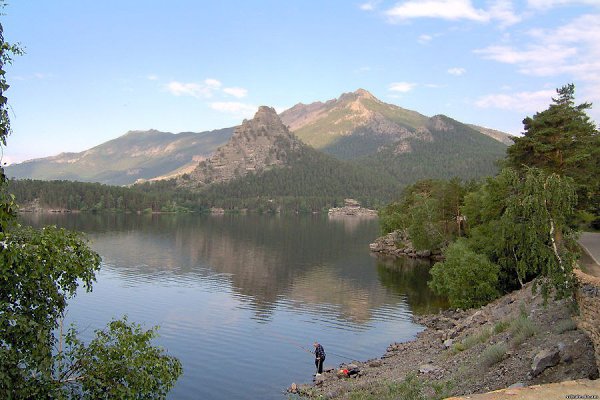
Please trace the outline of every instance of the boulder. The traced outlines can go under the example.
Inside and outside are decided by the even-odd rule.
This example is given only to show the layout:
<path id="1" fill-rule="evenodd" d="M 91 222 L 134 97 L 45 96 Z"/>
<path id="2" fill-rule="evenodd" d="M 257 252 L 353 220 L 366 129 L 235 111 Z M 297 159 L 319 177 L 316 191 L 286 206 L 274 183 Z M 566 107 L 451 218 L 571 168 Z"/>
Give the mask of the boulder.
<path id="1" fill-rule="evenodd" d="M 556 348 L 552 348 L 543 350 L 537 353 L 533 360 L 531 370 L 531 375 L 534 377 L 542 373 L 546 369 L 553 366 L 558 364 L 561 358 L 559 350 Z"/>

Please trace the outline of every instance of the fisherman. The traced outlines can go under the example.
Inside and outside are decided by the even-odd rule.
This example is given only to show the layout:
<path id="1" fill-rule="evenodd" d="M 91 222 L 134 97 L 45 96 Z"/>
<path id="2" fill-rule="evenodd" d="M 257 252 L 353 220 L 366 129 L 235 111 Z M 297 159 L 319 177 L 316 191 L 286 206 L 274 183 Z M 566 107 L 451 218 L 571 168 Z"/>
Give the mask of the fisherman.
<path id="1" fill-rule="evenodd" d="M 326 357 L 326 355 L 324 349 L 321 344 L 319 344 L 316 340 L 314 343 L 315 350 L 314 355 L 315 353 L 315 365 L 317 369 L 317 371 L 316 376 L 320 376 L 322 374 L 323 370 L 323 364 Z"/>

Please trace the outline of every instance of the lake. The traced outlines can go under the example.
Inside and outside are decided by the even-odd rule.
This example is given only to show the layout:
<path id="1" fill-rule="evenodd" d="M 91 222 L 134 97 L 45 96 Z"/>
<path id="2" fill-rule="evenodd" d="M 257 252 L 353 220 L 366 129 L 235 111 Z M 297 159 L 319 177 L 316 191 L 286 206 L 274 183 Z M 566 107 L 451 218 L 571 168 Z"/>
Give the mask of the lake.
<path id="1" fill-rule="evenodd" d="M 445 302 L 431 293 L 426 284 L 430 266 L 428 262 L 412 260 L 380 261 L 371 255 L 367 246 L 379 234 L 377 219 L 330 218 L 322 215 L 290 216 L 232 215 L 210 216 L 194 215 L 22 214 L 23 223 L 38 226 L 50 224 L 85 232 L 93 249 L 102 256 L 102 267 L 92 293 L 80 292 L 69 304 L 66 322 L 76 324 L 85 340 L 113 318 L 125 315 L 147 327 L 160 325 L 160 337 L 156 342 L 182 361 L 184 372 L 169 397 L 173 399 L 282 399 L 286 388 L 293 382 L 311 382 L 314 371 L 313 356 L 301 348 L 311 349 L 315 339 L 323 344 L 327 355 L 325 366 L 337 366 L 352 359 L 361 360 L 380 357 L 391 342 L 411 340 L 423 328 L 412 321 L 412 314 L 437 311 Z"/>

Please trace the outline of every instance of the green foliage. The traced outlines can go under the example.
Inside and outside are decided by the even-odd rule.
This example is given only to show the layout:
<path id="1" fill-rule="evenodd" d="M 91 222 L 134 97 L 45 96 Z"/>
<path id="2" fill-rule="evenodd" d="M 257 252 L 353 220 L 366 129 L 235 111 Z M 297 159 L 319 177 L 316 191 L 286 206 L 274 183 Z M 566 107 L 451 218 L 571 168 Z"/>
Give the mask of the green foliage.
<path id="1" fill-rule="evenodd" d="M 145 330 L 135 323 L 129 323 L 126 318 L 110 322 L 105 330 L 97 330 L 95 338 L 86 345 L 78 339 L 75 329 L 70 329 L 65 338 L 67 350 L 59 355 L 61 359 L 58 381 L 65 384 L 64 391 L 73 397 L 88 399 L 164 399 L 182 372 L 181 363 L 175 358 L 166 354 L 163 349 L 151 345 L 151 340 L 157 336 L 157 328 Z"/>
<path id="2" fill-rule="evenodd" d="M 563 297 L 571 293 L 573 286 L 572 269 L 578 253 L 574 232 L 569 223 L 574 215 L 576 197 L 572 179 L 554 174 L 547 175 L 543 170 L 531 168 L 524 170 L 522 175 L 512 168 L 505 168 L 497 177 L 491 178 L 477 191 L 466 196 L 464 211 L 469 223 L 469 246 L 475 251 L 486 256 L 489 260 L 500 266 L 499 287 L 502 291 L 512 290 L 537 276 L 542 276 L 541 285 L 543 295 L 547 296 L 551 287 L 555 287 L 557 297 Z"/>
<path id="3" fill-rule="evenodd" d="M 511 325 L 510 321 L 506 320 L 503 320 L 498 322 L 494 325 L 493 332 L 494 334 L 498 334 L 503 332 L 507 330 L 510 326 Z"/>
<path id="4" fill-rule="evenodd" d="M 503 360 L 505 356 L 507 351 L 507 346 L 503 343 L 497 343 L 490 346 L 483 351 L 481 355 L 481 364 L 486 368 L 491 366 Z"/>
<path id="5" fill-rule="evenodd" d="M 529 319 L 526 315 L 521 314 L 518 318 L 513 321 L 510 327 L 512 338 L 512 343 L 515 347 L 521 344 L 528 338 L 534 336 L 537 332 L 537 327 L 533 321 Z"/>
<path id="6" fill-rule="evenodd" d="M 20 397 L 30 393 L 47 390 L 52 381 L 53 360 L 52 355 L 52 347 L 55 342 L 54 330 L 58 327 L 57 321 L 63 316 L 68 298 L 74 296 L 77 288 L 81 283 L 89 292 L 100 262 L 99 256 L 89 249 L 79 234 L 52 227 L 47 227 L 40 230 L 15 228 L 0 234 L 1 249 L 0 254 L 0 361 L 0 388 L 13 393 Z"/>
<path id="7" fill-rule="evenodd" d="M 507 164 L 515 168 L 533 167 L 541 169 L 550 174 L 554 173 L 566 177 L 572 178 L 579 198 L 578 208 L 596 211 L 596 215 L 600 216 L 600 209 L 597 201 L 600 188 L 600 135 L 595 125 L 585 111 L 591 108 L 591 103 L 575 105 L 574 101 L 575 87 L 572 83 L 557 89 L 558 98 L 553 99 L 553 104 L 549 108 L 530 117 L 525 118 L 523 122 L 525 131 L 523 136 L 514 139 L 514 144 L 508 150 Z"/>
<path id="8" fill-rule="evenodd" d="M 461 207 L 465 193 L 472 184 L 464 184 L 457 179 L 447 181 L 426 180 L 418 182 L 405 188 L 402 199 L 398 202 L 390 204 L 379 211 L 380 225 L 384 234 L 397 230 L 401 230 L 407 232 L 414 246 L 418 250 L 441 248 L 445 243 L 460 235 L 462 231 Z"/>
<path id="9" fill-rule="evenodd" d="M 484 255 L 478 254 L 469 249 L 465 240 L 458 240 L 447 248 L 445 255 L 445 261 L 436 263 L 431 270 L 432 280 L 428 283 L 432 289 L 439 294 L 448 296 L 451 307 L 464 308 L 478 307 L 498 297 L 497 283 L 499 270 L 497 266 L 489 261 Z"/>

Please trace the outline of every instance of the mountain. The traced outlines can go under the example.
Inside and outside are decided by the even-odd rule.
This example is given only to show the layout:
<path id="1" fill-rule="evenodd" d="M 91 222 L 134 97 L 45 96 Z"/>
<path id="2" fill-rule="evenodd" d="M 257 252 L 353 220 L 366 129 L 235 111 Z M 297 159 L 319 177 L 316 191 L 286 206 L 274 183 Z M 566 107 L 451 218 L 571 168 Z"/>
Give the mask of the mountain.
<path id="1" fill-rule="evenodd" d="M 312 206 L 306 206 L 314 210 L 316 205 L 332 205 L 338 200 L 347 197 L 354 197 L 368 204 L 379 201 L 389 201 L 394 194 L 398 193 L 400 187 L 389 174 L 341 160 L 314 149 L 300 141 L 283 123 L 273 108 L 262 106 L 252 120 L 244 121 L 235 131 L 229 142 L 219 148 L 210 158 L 199 163 L 195 170 L 178 178 L 177 182 L 180 187 L 198 190 L 198 196 L 206 200 L 207 204 L 223 206 L 234 204 L 239 207 L 254 207 L 262 201 L 269 202 L 274 199 L 295 198 L 312 199 Z"/>
<path id="2" fill-rule="evenodd" d="M 36 159 L 5 167 L 8 177 L 50 180 L 71 180 L 119 185 L 133 184 L 137 181 L 187 172 L 195 167 L 199 161 L 211 155 L 215 149 L 225 143 L 232 136 L 233 127 L 217 130 L 198 133 L 190 132 L 175 134 L 155 130 L 143 131 L 131 131 L 120 137 L 79 153 L 63 153 L 56 156 Z"/>
<path id="3" fill-rule="evenodd" d="M 468 124 L 468 126 L 484 134 L 485 135 L 490 137 L 508 146 L 512 145 L 514 142 L 511 135 L 504 132 L 492 129 L 471 124 Z"/>
<path id="4" fill-rule="evenodd" d="M 243 176 L 251 172 L 259 174 L 274 167 L 287 164 L 293 154 L 298 152 L 305 145 L 294 136 L 283 123 L 273 108 L 261 106 L 252 120 L 244 120 L 241 126 L 237 127 L 229 141 L 217 149 L 215 153 L 208 159 L 200 162 L 197 166 L 182 182 L 188 181 L 200 186 L 216 182 L 228 181 L 234 178 Z"/>
<path id="5" fill-rule="evenodd" d="M 412 152 L 412 143 L 431 143 L 435 140 L 431 133 L 432 125 L 435 129 L 435 120 L 416 112 L 382 102 L 364 89 L 359 89 L 355 92 L 342 94 L 339 98 L 324 102 L 315 102 L 307 105 L 300 103 L 281 113 L 281 119 L 302 141 L 318 149 L 342 159 L 353 159 L 376 153 L 384 146 L 399 142 L 404 146 L 403 153 Z M 469 126 L 474 133 L 483 134 L 506 144 L 509 136 L 501 132 L 474 126 Z"/>
<path id="6" fill-rule="evenodd" d="M 420 136 L 402 140 L 380 147 L 377 152 L 352 161 L 368 168 L 391 175 L 402 185 L 410 184 L 423 179 L 449 179 L 456 177 L 463 179 L 476 179 L 486 176 L 494 175 L 498 169 L 497 162 L 505 156 L 507 146 L 500 142 L 485 135 L 465 124 L 443 115 L 438 115 L 428 119 L 425 125 L 420 128 Z"/>

